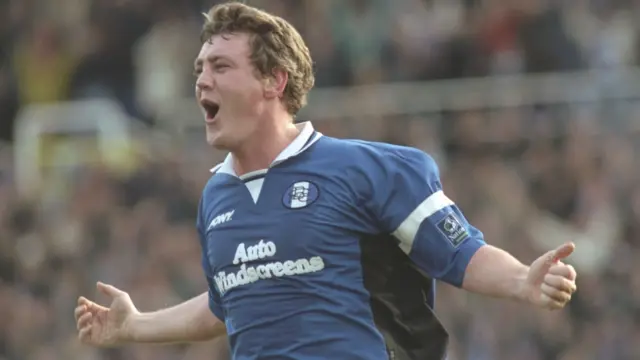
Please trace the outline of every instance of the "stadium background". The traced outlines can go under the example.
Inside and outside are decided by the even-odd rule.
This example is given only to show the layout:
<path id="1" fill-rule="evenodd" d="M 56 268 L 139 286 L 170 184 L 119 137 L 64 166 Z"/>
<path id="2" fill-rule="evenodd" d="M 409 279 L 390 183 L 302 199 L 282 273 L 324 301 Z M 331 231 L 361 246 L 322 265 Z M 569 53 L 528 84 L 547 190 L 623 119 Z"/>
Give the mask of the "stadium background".
<path id="1" fill-rule="evenodd" d="M 565 312 L 542 312 L 506 302 L 488 300 L 440 285 L 437 311 L 452 333 L 451 360 L 640 360 L 640 240 L 640 95 L 638 66 L 640 2 L 632 0 L 343 0 L 337 1 L 267 0 L 250 2 L 291 20 L 306 38 L 317 64 L 317 87 L 300 119 L 312 120 L 327 135 L 380 140 L 411 145 L 429 151 L 440 163 L 446 190 L 491 242 L 527 261 L 565 240 L 575 240 L 579 251 L 570 259 L 580 273 L 578 294 Z M 93 296 L 95 280 L 107 281 L 128 291 L 141 311 L 172 305 L 204 290 L 193 218 L 208 171 L 223 155 L 206 148 L 200 116 L 193 100 L 192 60 L 198 50 L 199 12 L 212 5 L 209 0 L 0 0 L 0 183 L 0 360 L 117 360 L 212 359 L 209 344 L 180 347 L 131 347 L 103 352 L 77 344 L 72 312 L 78 294 Z"/>

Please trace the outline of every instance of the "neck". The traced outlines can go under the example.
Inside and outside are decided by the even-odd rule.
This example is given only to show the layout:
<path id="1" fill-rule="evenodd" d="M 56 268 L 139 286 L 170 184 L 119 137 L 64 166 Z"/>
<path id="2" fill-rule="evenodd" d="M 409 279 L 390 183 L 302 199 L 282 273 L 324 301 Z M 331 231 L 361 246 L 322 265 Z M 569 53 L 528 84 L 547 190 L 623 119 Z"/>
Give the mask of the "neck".
<path id="1" fill-rule="evenodd" d="M 239 176 L 258 170 L 267 169 L 282 151 L 293 142 L 300 132 L 293 122 L 291 122 L 282 127 L 282 123 L 263 127 L 239 149 L 232 152 L 234 162 L 233 166 L 236 173 Z"/>

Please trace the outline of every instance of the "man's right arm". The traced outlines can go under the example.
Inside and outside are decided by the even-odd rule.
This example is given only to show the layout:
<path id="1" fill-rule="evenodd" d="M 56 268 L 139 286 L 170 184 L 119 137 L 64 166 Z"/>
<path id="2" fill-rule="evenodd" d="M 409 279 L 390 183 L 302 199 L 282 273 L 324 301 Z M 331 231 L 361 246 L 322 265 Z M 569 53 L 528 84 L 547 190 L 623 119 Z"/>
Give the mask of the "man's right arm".
<path id="1" fill-rule="evenodd" d="M 125 342 L 150 343 L 155 343 L 159 344 L 204 341 L 226 334 L 225 324 L 214 315 L 209 307 L 209 296 L 207 292 L 173 307 L 153 312 L 133 314 L 126 322 L 123 333 Z"/>

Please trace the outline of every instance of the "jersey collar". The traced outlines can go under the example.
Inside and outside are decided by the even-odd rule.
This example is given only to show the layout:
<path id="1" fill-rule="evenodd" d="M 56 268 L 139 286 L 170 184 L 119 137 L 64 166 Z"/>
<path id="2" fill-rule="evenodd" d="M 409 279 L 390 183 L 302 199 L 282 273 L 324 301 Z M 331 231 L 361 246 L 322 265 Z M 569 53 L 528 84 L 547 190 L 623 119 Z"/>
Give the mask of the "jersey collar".
<path id="1" fill-rule="evenodd" d="M 288 159 L 296 156 L 308 149 L 308 148 L 322 137 L 322 134 L 314 130 L 313 125 L 309 122 L 304 122 L 295 125 L 300 131 L 299 135 L 282 151 L 272 163 L 271 166 L 274 166 Z M 213 173 L 223 173 L 236 176 L 235 172 L 233 169 L 233 158 L 231 152 L 226 157 L 223 163 L 219 164 L 210 170 Z M 241 178 L 250 177 L 254 175 L 258 172 L 265 172 L 265 169 L 243 175 Z"/>

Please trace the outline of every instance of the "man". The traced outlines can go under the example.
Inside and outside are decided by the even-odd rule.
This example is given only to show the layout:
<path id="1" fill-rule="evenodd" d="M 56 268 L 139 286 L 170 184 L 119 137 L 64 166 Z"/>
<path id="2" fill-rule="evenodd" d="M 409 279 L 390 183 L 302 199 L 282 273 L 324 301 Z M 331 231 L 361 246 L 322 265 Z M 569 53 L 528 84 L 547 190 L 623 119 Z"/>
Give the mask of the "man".
<path id="1" fill-rule="evenodd" d="M 284 20 L 240 3 L 216 5 L 208 14 L 203 33 L 204 44 L 196 61 L 196 96 L 204 114 L 208 144 L 231 152 L 224 162 L 212 169 L 213 175 L 203 191 L 197 223 L 202 249 L 202 263 L 210 291 L 179 305 L 152 313 L 139 313 L 126 293 L 110 285 L 98 283 L 98 290 L 114 298 L 109 309 L 81 297 L 75 312 L 81 341 L 102 347 L 130 343 L 167 343 L 206 340 L 226 334 L 233 359 L 443 359 L 448 336 L 432 312 L 435 278 L 476 293 L 521 301 L 546 309 L 564 308 L 576 289 L 574 268 L 561 262 L 575 247 L 569 243 L 543 255 L 529 267 L 522 264 L 506 252 L 486 244 L 480 232 L 469 224 L 454 203 L 443 193 L 436 164 L 429 156 L 415 149 L 368 142 L 333 139 L 317 133 L 309 123 L 294 125 L 294 116 L 303 105 L 314 82 L 310 54 L 299 34 Z"/>

